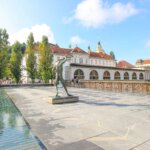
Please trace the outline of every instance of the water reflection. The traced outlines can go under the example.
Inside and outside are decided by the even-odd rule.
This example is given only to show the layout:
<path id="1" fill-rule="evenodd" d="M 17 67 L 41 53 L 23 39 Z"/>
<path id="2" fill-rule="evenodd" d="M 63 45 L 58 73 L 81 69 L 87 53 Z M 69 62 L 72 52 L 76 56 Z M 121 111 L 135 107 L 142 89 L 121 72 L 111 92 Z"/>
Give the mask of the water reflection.
<path id="1" fill-rule="evenodd" d="M 4 149 L 2 150 L 9 149 L 13 149 L 17 150 L 26 149 L 31 149 L 37 150 L 41 149 L 38 143 L 30 131 L 28 127 L 20 114 L 17 109 L 7 95 L 6 95 L 4 90 L 0 90 L 0 149 Z"/>

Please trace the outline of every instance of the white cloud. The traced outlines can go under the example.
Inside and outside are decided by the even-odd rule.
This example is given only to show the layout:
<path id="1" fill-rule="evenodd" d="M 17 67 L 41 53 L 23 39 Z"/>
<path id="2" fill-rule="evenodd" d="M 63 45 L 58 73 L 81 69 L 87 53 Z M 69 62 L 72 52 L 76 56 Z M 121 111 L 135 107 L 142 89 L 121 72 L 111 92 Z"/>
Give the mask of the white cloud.
<path id="1" fill-rule="evenodd" d="M 147 48 L 150 48 L 150 40 L 148 40 L 145 44 L 146 49 Z"/>
<path id="2" fill-rule="evenodd" d="M 74 48 L 74 46 L 82 44 L 86 42 L 87 41 L 78 36 L 72 36 L 70 42 L 71 40 L 71 44 Z"/>
<path id="3" fill-rule="evenodd" d="M 102 0 L 83 0 L 76 7 L 74 16 L 70 17 L 69 19 L 73 17 L 74 19 L 79 20 L 82 25 L 88 27 L 96 27 L 101 26 L 107 24 L 119 23 L 119 22 L 123 21 L 129 17 L 132 16 L 136 15 L 140 11 L 131 3 L 124 4 L 119 2 L 115 3 L 112 5 L 110 5 Z"/>
<path id="4" fill-rule="evenodd" d="M 27 41 L 27 39 L 28 35 L 32 32 L 33 33 L 35 42 L 40 41 L 42 40 L 42 36 L 44 35 L 48 37 L 49 41 L 49 42 L 54 43 L 55 43 L 54 37 L 53 33 L 51 29 L 48 25 L 44 24 L 40 25 L 35 25 L 30 28 L 24 28 L 15 33 L 11 35 L 10 36 L 9 40 L 12 45 L 15 41 L 18 41 L 22 43 Z"/>

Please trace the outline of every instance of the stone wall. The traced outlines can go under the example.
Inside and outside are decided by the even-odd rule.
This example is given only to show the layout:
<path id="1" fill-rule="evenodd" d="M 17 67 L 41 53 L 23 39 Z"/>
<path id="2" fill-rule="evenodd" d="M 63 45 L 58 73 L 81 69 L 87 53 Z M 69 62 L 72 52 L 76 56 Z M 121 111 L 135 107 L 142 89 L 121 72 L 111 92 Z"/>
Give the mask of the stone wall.
<path id="1" fill-rule="evenodd" d="M 85 81 L 80 81 L 80 85 L 79 86 L 83 88 L 88 88 L 102 90 L 121 92 L 137 92 L 150 94 L 150 82 L 138 81 L 87 81 L 83 80 Z M 69 83 L 71 82 L 68 82 L 68 85 L 72 86 L 74 86 Z"/>

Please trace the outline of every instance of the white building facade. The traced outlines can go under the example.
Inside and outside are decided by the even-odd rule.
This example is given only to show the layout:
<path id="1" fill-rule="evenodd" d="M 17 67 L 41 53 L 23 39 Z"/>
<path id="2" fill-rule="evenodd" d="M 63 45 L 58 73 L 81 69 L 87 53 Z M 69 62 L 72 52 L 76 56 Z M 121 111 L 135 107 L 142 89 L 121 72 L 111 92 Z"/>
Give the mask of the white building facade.
<path id="1" fill-rule="evenodd" d="M 87 51 L 85 51 L 78 47 L 72 48 L 61 48 L 57 45 L 50 44 L 50 48 L 53 54 L 53 63 L 54 63 L 61 58 L 62 58 L 71 53 L 72 57 L 69 59 L 67 61 L 64 65 L 63 73 L 65 81 L 66 80 L 71 80 L 77 77 L 81 80 L 145 80 L 145 70 L 141 69 L 139 69 L 117 68 L 117 66 L 116 62 L 110 55 L 106 54 L 101 45 L 100 42 L 99 42 L 96 48 L 96 52 L 92 51 L 91 50 L 89 46 Z M 26 65 L 26 57 L 24 57 L 22 63 L 23 68 L 24 68 L 22 72 L 22 78 L 27 82 L 29 81 L 26 70 L 25 71 Z M 37 56 L 37 60 L 38 58 L 38 54 L 36 49 L 34 54 Z"/>
<path id="2" fill-rule="evenodd" d="M 150 59 L 145 60 L 139 59 L 138 61 L 137 59 L 136 66 L 137 68 L 145 70 L 145 79 L 146 81 L 150 81 Z"/>

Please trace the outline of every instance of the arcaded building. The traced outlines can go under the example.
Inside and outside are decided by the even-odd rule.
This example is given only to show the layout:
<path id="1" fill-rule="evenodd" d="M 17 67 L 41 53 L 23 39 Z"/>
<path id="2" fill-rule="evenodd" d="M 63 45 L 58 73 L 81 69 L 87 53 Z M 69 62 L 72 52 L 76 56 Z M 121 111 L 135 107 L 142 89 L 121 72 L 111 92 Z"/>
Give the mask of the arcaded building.
<path id="1" fill-rule="evenodd" d="M 65 80 L 72 80 L 72 79 L 77 77 L 81 80 L 144 80 L 145 78 L 145 70 L 139 69 L 134 69 L 135 67 L 128 63 L 121 63 L 123 64 L 119 66 L 116 62 L 110 55 L 106 54 L 99 41 L 98 43 L 95 50 L 91 50 L 89 46 L 87 50 L 84 50 L 78 47 L 68 49 L 64 48 L 60 48 L 59 46 L 53 47 L 51 48 L 54 56 L 54 62 L 60 58 L 64 57 L 66 55 L 70 54 L 71 51 L 73 56 L 70 60 L 68 60 L 64 66 L 64 76 Z"/>
<path id="2" fill-rule="evenodd" d="M 127 62 L 123 65 L 119 66 L 116 61 L 110 55 L 106 54 L 105 50 L 102 47 L 100 42 L 99 41 L 95 49 L 96 50 L 91 50 L 89 46 L 86 51 L 78 47 L 72 48 L 62 48 L 57 45 L 51 44 L 50 43 L 50 48 L 53 54 L 53 63 L 59 59 L 67 55 L 72 54 L 72 57 L 69 59 L 67 61 L 64 65 L 64 79 L 67 80 L 71 80 L 77 77 L 81 80 L 145 80 L 145 70 L 138 68 L 140 69 L 135 69 L 134 65 L 133 67 L 128 67 Z M 25 70 L 23 70 L 23 78 L 28 82 L 29 80 L 27 76 L 27 74 Z M 22 63 L 24 67 L 22 68 L 26 68 L 25 63 L 26 65 L 26 58 L 24 58 Z M 38 59 L 38 54 L 36 49 L 35 54 Z M 127 65 L 126 68 L 122 66 Z"/>

